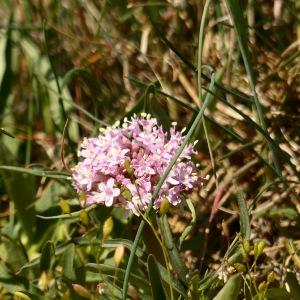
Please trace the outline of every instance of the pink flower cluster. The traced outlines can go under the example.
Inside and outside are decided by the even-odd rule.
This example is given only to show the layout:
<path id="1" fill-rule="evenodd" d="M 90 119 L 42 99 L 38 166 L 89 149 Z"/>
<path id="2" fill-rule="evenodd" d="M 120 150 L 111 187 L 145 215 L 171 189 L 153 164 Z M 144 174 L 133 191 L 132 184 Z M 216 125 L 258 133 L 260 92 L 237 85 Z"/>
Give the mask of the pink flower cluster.
<path id="1" fill-rule="evenodd" d="M 184 138 L 181 132 L 175 130 L 175 122 L 169 132 L 164 132 L 162 127 L 158 125 L 156 119 L 142 113 L 141 117 L 134 116 L 129 120 L 125 119 L 123 125 L 115 124 L 112 128 L 100 129 L 101 133 L 98 137 L 83 140 L 78 155 L 83 158 L 73 169 L 72 179 L 76 190 L 86 196 L 86 204 L 90 205 L 96 203 L 108 206 L 122 206 L 138 215 L 146 208 L 158 182 Z M 191 192 L 193 188 L 201 187 L 203 180 L 197 173 L 195 165 L 191 160 L 191 156 L 194 152 L 192 145 L 187 145 L 164 183 L 154 204 L 154 208 L 158 209 L 165 198 L 173 205 L 180 203 L 183 193 Z"/>

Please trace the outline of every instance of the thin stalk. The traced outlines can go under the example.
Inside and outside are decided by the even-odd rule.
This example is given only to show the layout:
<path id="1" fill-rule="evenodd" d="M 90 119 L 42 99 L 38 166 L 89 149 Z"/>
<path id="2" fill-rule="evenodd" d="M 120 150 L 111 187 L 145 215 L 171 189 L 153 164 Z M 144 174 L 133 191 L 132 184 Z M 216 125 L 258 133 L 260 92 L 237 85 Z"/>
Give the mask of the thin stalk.
<path id="1" fill-rule="evenodd" d="M 183 142 L 172 159 L 165 171 L 163 175 L 160 179 L 150 201 L 144 215 L 145 218 L 147 218 L 152 208 L 154 202 L 157 197 L 164 182 L 171 171 L 174 165 L 192 136 L 192 135 L 202 119 L 205 110 L 212 98 L 208 92 L 207 96 L 199 112 L 194 121 L 185 138 Z M 123 289 L 122 300 L 126 300 L 126 297 L 128 288 L 129 278 L 135 254 L 142 232 L 145 225 L 145 220 L 143 219 L 140 224 L 134 241 L 126 269 L 124 281 L 123 285 Z M 215 74 L 213 73 L 211 79 L 210 88 L 213 88 L 215 81 Z"/>

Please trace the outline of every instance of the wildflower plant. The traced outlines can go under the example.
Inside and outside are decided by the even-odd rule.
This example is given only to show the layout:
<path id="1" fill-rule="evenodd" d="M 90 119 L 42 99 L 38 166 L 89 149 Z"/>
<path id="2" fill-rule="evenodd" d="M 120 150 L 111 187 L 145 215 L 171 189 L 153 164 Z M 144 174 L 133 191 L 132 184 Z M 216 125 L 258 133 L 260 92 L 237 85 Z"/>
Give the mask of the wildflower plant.
<path id="1" fill-rule="evenodd" d="M 164 299 L 177 300 L 300 299 L 299 194 L 299 131 L 297 110 L 299 55 L 297 40 L 297 1 L 261 1 L 259 6 L 253 1 L 151 1 L 150 5 L 144 1 L 55 1 L 47 1 L 41 6 L 38 1 L 1 1 L 0 72 L 0 223 L 0 299 Z M 96 136 L 79 140 L 98 126 L 104 126 Z M 196 162 L 201 159 L 201 175 L 210 178 L 205 189 Z M 201 150 L 194 152 L 193 137 L 200 140 Z M 110 127 L 105 127 L 119 117 L 123 120 Z M 177 129 L 185 126 L 189 129 L 185 132 Z"/>
<path id="2" fill-rule="evenodd" d="M 106 206 L 121 206 L 137 215 L 146 209 L 151 199 L 152 195 L 159 180 L 184 139 L 183 133 L 176 130 L 176 123 L 172 124 L 169 132 L 165 132 L 154 117 L 144 114 L 140 116 L 134 116 L 129 120 L 125 118 L 122 126 L 118 123 L 111 127 L 105 129 L 101 128 L 99 136 L 94 138 L 84 139 L 82 143 L 78 154 L 82 159 L 73 169 L 73 184 L 78 192 L 85 195 L 86 205 L 97 204 L 102 204 Z M 203 180 L 198 173 L 191 156 L 195 153 L 192 144 L 188 144 L 184 149 L 161 188 L 159 193 L 153 204 L 154 209 L 159 209 L 162 202 L 166 201 L 175 206 L 181 202 L 184 194 L 191 192 L 195 188 L 202 186 Z"/>

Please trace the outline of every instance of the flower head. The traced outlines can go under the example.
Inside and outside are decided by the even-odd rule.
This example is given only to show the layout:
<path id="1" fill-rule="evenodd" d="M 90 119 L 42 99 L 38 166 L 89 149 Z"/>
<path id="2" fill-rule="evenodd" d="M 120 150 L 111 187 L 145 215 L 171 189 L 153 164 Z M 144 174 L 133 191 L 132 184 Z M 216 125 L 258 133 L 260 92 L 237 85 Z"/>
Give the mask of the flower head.
<path id="1" fill-rule="evenodd" d="M 138 215 L 147 207 L 158 182 L 185 137 L 177 130 L 174 123 L 169 133 L 164 131 L 154 118 L 133 116 L 129 121 L 125 119 L 123 125 L 105 129 L 101 129 L 100 135 L 95 138 L 84 139 L 80 147 L 79 154 L 82 159 L 73 169 L 72 177 L 74 186 L 78 192 L 86 193 L 87 205 L 96 203 L 110 206 L 118 204 Z M 178 159 L 164 183 L 154 204 L 154 208 L 158 209 L 163 199 L 167 199 L 171 204 L 176 205 L 181 202 L 183 194 L 191 192 L 195 188 L 202 186 L 203 180 L 198 174 L 195 165 L 190 158 L 195 152 L 192 145 L 187 145 Z"/>

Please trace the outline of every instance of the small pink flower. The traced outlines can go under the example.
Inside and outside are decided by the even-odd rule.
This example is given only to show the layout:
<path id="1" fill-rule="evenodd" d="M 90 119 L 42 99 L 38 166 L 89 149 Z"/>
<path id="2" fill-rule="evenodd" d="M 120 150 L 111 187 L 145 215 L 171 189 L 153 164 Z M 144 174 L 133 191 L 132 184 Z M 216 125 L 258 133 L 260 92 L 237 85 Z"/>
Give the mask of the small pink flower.
<path id="1" fill-rule="evenodd" d="M 107 182 L 106 184 L 101 182 L 98 185 L 99 192 L 94 192 L 94 199 L 97 203 L 101 203 L 107 205 L 105 206 L 110 206 L 113 204 L 114 198 L 120 195 L 120 189 L 118 188 L 114 188 L 114 179 L 112 178 L 110 178 Z"/>

